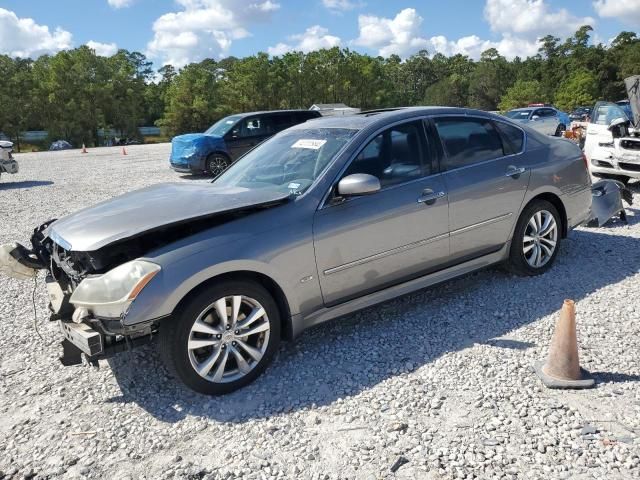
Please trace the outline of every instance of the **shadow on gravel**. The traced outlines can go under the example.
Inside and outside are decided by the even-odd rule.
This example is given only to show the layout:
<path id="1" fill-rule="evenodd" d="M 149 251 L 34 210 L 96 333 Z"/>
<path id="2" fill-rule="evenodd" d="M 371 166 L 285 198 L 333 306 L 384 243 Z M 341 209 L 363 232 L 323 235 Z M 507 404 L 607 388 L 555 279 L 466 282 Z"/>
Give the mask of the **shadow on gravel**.
<path id="1" fill-rule="evenodd" d="M 578 300 L 606 286 L 620 282 L 640 271 L 640 253 L 636 238 L 615 235 L 615 228 L 605 233 L 587 230 L 574 231 L 564 243 L 554 268 L 541 277 L 525 278 L 514 277 L 496 268 L 474 273 L 429 289 L 414 293 L 317 327 L 304 334 L 296 343 L 283 344 L 270 368 L 253 384 L 230 395 L 212 398 L 193 393 L 169 377 L 151 347 L 124 354 L 109 361 L 121 388 L 122 396 L 110 399 L 110 402 L 134 402 L 163 422 L 176 422 L 188 415 L 204 416 L 219 421 L 239 422 L 332 403 L 339 399 L 358 394 L 386 380 L 429 364 L 444 354 L 464 349 L 478 343 L 509 348 L 528 349 L 531 344 L 498 338 L 520 327 L 557 312 L 565 298 Z M 639 376 L 605 372 L 596 374 L 599 382 L 637 381 Z"/>
<path id="2" fill-rule="evenodd" d="M 500 348 L 504 348 L 521 350 L 525 350 L 536 345 L 530 342 L 524 342 L 515 340 L 505 339 L 491 339 L 484 342 L 487 346 L 488 345 Z"/>
<path id="3" fill-rule="evenodd" d="M 204 180 L 208 179 L 209 180 L 213 180 L 213 176 L 205 174 L 184 174 L 179 176 L 179 178 L 185 180 Z"/>
<path id="4" fill-rule="evenodd" d="M 622 373 L 606 372 L 590 372 L 591 376 L 596 380 L 596 384 L 607 383 L 617 383 L 636 382 L 640 382 L 640 375 L 630 375 Z"/>
<path id="5" fill-rule="evenodd" d="M 54 181 L 20 181 L 16 182 L 0 182 L 0 190 L 22 189 L 38 187 L 43 186 L 48 186 L 54 184 Z"/>

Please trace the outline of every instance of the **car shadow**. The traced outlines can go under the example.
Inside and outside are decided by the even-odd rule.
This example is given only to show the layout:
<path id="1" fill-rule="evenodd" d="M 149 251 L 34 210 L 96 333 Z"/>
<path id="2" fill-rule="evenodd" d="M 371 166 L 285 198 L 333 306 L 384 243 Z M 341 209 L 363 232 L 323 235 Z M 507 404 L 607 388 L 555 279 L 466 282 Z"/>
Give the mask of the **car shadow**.
<path id="1" fill-rule="evenodd" d="M 0 190 L 22 189 L 38 187 L 45 186 L 49 186 L 55 183 L 52 181 L 26 181 L 8 182 L 0 181 Z"/>
<path id="2" fill-rule="evenodd" d="M 272 365 L 252 384 L 227 396 L 209 397 L 192 392 L 168 375 L 151 346 L 132 351 L 110 360 L 111 367 L 121 388 L 121 396 L 110 398 L 109 402 L 134 402 L 163 422 L 176 422 L 188 415 L 202 416 L 222 421 L 241 422 L 255 418 L 265 418 L 284 412 L 331 404 L 338 399 L 353 396 L 393 377 L 419 368 L 450 352 L 460 351 L 475 344 L 483 344 L 497 348 L 527 349 L 535 345 L 527 342 L 499 339 L 512 331 L 556 312 L 565 298 L 579 300 L 608 285 L 615 284 L 637 273 L 640 268 L 640 251 L 635 238 L 615 235 L 615 229 L 604 232 L 583 229 L 572 233 L 564 242 L 555 267 L 541 277 L 517 278 L 497 268 L 486 269 L 442 284 L 438 287 L 422 290 L 313 328 L 295 342 L 282 345 Z M 636 381 L 638 376 L 623 372 L 613 373 L 598 373 L 598 382 Z M 403 348 L 407 334 L 414 338 L 410 349 Z M 479 322 L 477 313 L 483 309 L 485 314 Z M 493 311 L 496 304 L 501 306 L 501 311 Z M 487 304 L 494 305 L 489 313 Z M 566 280 L 570 269 L 571 281 Z"/>
<path id="3" fill-rule="evenodd" d="M 187 180 L 213 180 L 214 177 L 212 175 L 204 174 L 182 174 L 184 175 L 180 175 L 180 179 Z"/>

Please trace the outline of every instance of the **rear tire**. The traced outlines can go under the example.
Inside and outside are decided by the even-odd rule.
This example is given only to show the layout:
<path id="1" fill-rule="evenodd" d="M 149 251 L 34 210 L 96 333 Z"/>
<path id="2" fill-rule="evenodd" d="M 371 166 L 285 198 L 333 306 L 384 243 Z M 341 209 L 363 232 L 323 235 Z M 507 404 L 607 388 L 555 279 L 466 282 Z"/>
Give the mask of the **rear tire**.
<path id="1" fill-rule="evenodd" d="M 562 220 L 555 206 L 546 200 L 535 200 L 525 207 L 517 223 L 511 245 L 507 266 L 509 270 L 520 276 L 536 276 L 544 273 L 552 267 L 560 247 L 562 232 Z"/>
<path id="2" fill-rule="evenodd" d="M 566 127 L 564 124 L 560 124 L 557 128 L 555 134 L 556 137 L 560 137 L 565 130 L 566 132 Z"/>
<path id="3" fill-rule="evenodd" d="M 219 176 L 223 172 L 232 164 L 231 159 L 224 154 L 218 153 L 213 153 L 208 156 L 206 162 L 206 171 L 215 177 Z"/>
<path id="4" fill-rule="evenodd" d="M 230 281 L 207 287 L 192 298 L 182 307 L 175 318 L 169 319 L 161 325 L 158 346 L 160 355 L 170 372 L 191 389 L 207 395 L 226 394 L 248 385 L 262 373 L 270 362 L 280 342 L 280 327 L 281 321 L 277 304 L 268 292 L 259 284 L 249 281 Z"/>

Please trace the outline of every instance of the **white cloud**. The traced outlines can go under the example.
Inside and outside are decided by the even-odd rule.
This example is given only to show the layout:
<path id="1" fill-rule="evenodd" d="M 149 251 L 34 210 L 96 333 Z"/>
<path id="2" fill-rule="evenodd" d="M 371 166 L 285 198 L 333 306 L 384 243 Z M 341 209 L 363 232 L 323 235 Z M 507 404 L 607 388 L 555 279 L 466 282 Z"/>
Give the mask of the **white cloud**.
<path id="1" fill-rule="evenodd" d="M 515 34 L 530 41 L 546 34 L 561 35 L 572 34 L 581 26 L 587 24 L 594 26 L 595 20 L 591 17 L 577 17 L 564 8 L 553 11 L 545 0 L 487 0 L 484 11 L 485 18 L 494 32 Z"/>
<path id="2" fill-rule="evenodd" d="M 357 8 L 361 7 L 363 4 L 360 2 L 356 2 L 349 0 L 323 0 L 323 4 L 326 8 L 332 12 L 336 13 L 348 11 Z"/>
<path id="3" fill-rule="evenodd" d="M 640 27 L 640 1 L 636 0 L 597 0 L 593 2 L 593 6 L 597 14 L 601 17 L 611 17 L 619 19 L 623 23 Z"/>
<path id="4" fill-rule="evenodd" d="M 89 48 L 93 49 L 98 56 L 108 57 L 112 56 L 117 53 L 118 49 L 116 43 L 105 43 L 97 42 L 92 40 L 86 43 Z"/>
<path id="5" fill-rule="evenodd" d="M 476 60 L 480 58 L 481 53 L 491 48 L 496 48 L 500 54 L 507 58 L 512 59 L 517 56 L 524 58 L 528 56 L 532 56 L 536 54 L 539 46 L 536 41 L 529 41 L 506 34 L 500 41 L 484 40 L 475 35 L 463 37 L 455 41 L 449 40 L 443 36 L 437 36 L 429 38 L 430 46 L 429 51 L 443 54 L 448 56 L 456 54 L 466 55 Z"/>
<path id="6" fill-rule="evenodd" d="M 393 18 L 387 18 L 370 15 L 359 15 L 359 37 L 355 40 L 354 44 L 377 50 L 378 54 L 382 56 L 397 54 L 403 57 L 407 57 L 422 49 L 428 50 L 430 54 L 441 53 L 448 56 L 456 54 L 466 55 L 474 59 L 479 59 L 482 52 L 490 48 L 495 48 L 504 56 L 511 59 L 517 56 L 524 57 L 535 55 L 538 50 L 537 37 L 530 38 L 526 36 L 515 35 L 510 32 L 503 32 L 499 41 L 483 39 L 476 35 L 472 35 L 453 40 L 441 35 L 425 38 L 421 30 L 423 19 L 414 9 L 408 8 L 401 11 Z M 487 5 L 495 2 L 488 0 Z"/>
<path id="7" fill-rule="evenodd" d="M 147 45 L 148 57 L 160 59 L 162 63 L 182 67 L 188 63 L 201 60 L 208 57 L 220 58 L 226 55 L 233 41 L 250 35 L 246 28 L 251 23 L 268 20 L 273 12 L 280 8 L 280 4 L 270 0 L 176 0 L 183 10 L 162 15 L 153 24 L 154 37 Z"/>
<path id="8" fill-rule="evenodd" d="M 321 49 L 328 49 L 341 45 L 341 39 L 336 36 L 330 35 L 328 29 L 315 25 L 306 29 L 304 33 L 290 36 L 289 39 L 295 44 L 279 43 L 272 47 L 268 47 L 268 53 L 273 56 L 278 56 L 291 51 L 297 51 L 308 52 Z"/>
<path id="9" fill-rule="evenodd" d="M 395 54 L 402 56 L 407 56 L 416 51 L 429 46 L 429 41 L 420 36 L 420 29 L 423 19 L 414 8 L 407 8 L 402 10 L 392 19 L 370 15 L 360 15 L 358 19 L 359 27 L 359 35 L 354 44 L 378 50 L 378 54 L 384 56 Z"/>
<path id="10" fill-rule="evenodd" d="M 131 6 L 135 1 L 136 0 L 108 0 L 108 4 L 112 7 L 117 9 L 124 8 Z"/>
<path id="11" fill-rule="evenodd" d="M 72 34 L 58 27 L 52 33 L 48 26 L 36 24 L 32 18 L 20 18 L 13 12 L 0 7 L 0 52 L 15 57 L 35 57 L 47 53 L 54 53 L 64 49 L 70 48 L 72 41 Z"/>

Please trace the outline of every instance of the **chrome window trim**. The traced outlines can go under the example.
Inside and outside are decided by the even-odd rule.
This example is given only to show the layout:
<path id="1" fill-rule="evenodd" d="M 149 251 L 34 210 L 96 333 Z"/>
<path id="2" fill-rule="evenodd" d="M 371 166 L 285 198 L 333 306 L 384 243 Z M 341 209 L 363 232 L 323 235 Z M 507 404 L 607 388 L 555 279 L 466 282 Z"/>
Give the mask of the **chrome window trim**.
<path id="1" fill-rule="evenodd" d="M 389 256 L 400 253 L 444 239 L 449 237 L 449 233 L 446 233 L 415 242 L 391 249 L 366 257 L 344 264 L 324 270 L 323 273 L 326 276 L 357 266 L 361 265 Z"/>

